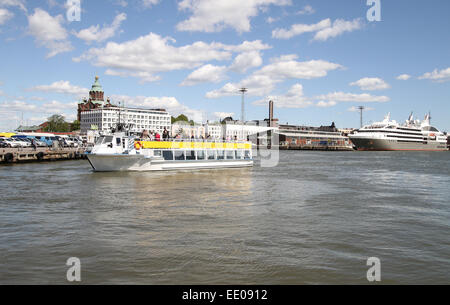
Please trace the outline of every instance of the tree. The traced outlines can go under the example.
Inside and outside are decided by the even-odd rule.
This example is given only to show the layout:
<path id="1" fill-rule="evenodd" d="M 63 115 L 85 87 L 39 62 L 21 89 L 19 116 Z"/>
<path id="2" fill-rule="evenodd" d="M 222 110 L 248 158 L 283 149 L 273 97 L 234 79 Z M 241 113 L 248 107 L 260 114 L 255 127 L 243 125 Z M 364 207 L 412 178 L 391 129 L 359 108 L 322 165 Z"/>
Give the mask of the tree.
<path id="1" fill-rule="evenodd" d="M 171 120 L 172 124 L 179 121 L 189 122 L 189 120 L 187 116 L 183 114 L 180 114 L 179 116 L 175 118 L 176 117 L 172 117 Z"/>
<path id="2" fill-rule="evenodd" d="M 55 114 L 48 118 L 47 124 L 48 123 L 46 128 L 44 128 L 44 131 L 49 132 L 68 132 L 69 130 L 69 124 L 65 121 L 65 117 L 61 115 Z"/>
<path id="3" fill-rule="evenodd" d="M 77 120 L 75 120 L 71 125 L 71 131 L 75 131 L 80 130 L 80 122 Z"/>

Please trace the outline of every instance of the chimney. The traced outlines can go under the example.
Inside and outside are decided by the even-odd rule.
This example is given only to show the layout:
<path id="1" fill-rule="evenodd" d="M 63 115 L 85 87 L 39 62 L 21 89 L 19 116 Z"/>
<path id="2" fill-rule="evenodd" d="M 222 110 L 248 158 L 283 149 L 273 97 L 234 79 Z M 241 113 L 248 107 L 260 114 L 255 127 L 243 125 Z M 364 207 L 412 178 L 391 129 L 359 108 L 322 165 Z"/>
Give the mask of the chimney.
<path id="1" fill-rule="evenodd" d="M 274 103 L 271 99 L 269 102 L 269 127 L 274 127 L 272 126 L 273 124 L 273 111 Z"/>

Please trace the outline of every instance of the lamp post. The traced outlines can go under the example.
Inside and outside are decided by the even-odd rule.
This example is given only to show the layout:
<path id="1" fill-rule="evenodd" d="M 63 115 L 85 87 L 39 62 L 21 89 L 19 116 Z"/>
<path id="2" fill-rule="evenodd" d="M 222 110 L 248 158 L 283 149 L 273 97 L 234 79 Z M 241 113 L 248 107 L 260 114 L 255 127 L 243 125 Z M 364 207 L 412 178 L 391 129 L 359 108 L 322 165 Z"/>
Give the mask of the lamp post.
<path id="1" fill-rule="evenodd" d="M 243 87 L 239 90 L 242 94 L 242 98 L 241 113 L 241 120 L 244 125 L 245 119 L 245 102 L 244 97 L 245 99 L 245 94 L 248 90 L 248 89 Z"/>
<path id="2" fill-rule="evenodd" d="M 359 106 L 358 108 L 360 111 L 360 128 L 364 127 L 363 126 L 363 110 L 366 108 L 363 106 Z"/>

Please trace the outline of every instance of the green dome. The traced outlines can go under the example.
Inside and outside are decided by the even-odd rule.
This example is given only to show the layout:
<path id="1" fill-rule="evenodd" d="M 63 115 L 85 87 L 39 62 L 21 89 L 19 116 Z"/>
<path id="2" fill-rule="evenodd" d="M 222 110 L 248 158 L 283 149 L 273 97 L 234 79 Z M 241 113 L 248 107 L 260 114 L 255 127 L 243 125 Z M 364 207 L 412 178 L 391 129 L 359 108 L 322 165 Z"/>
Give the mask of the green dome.
<path id="1" fill-rule="evenodd" d="M 99 78 L 97 75 L 95 78 L 95 81 L 93 85 L 92 86 L 91 91 L 99 92 L 103 92 L 102 86 L 101 86 L 99 82 L 98 83 Z"/>

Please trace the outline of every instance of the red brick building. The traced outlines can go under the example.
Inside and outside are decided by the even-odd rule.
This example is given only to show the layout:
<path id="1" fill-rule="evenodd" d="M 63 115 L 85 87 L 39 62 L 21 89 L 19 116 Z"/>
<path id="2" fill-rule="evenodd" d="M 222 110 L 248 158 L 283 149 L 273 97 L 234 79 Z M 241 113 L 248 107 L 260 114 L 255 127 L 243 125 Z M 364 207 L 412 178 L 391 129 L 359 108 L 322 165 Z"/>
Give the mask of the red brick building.
<path id="1" fill-rule="evenodd" d="M 77 120 L 81 123 L 81 112 L 103 107 L 112 107 L 112 106 L 109 99 L 107 99 L 105 103 L 104 96 L 104 92 L 101 85 L 99 83 L 99 78 L 100 77 L 96 76 L 95 81 L 89 93 L 89 99 L 87 100 L 85 99 L 78 104 Z"/>

